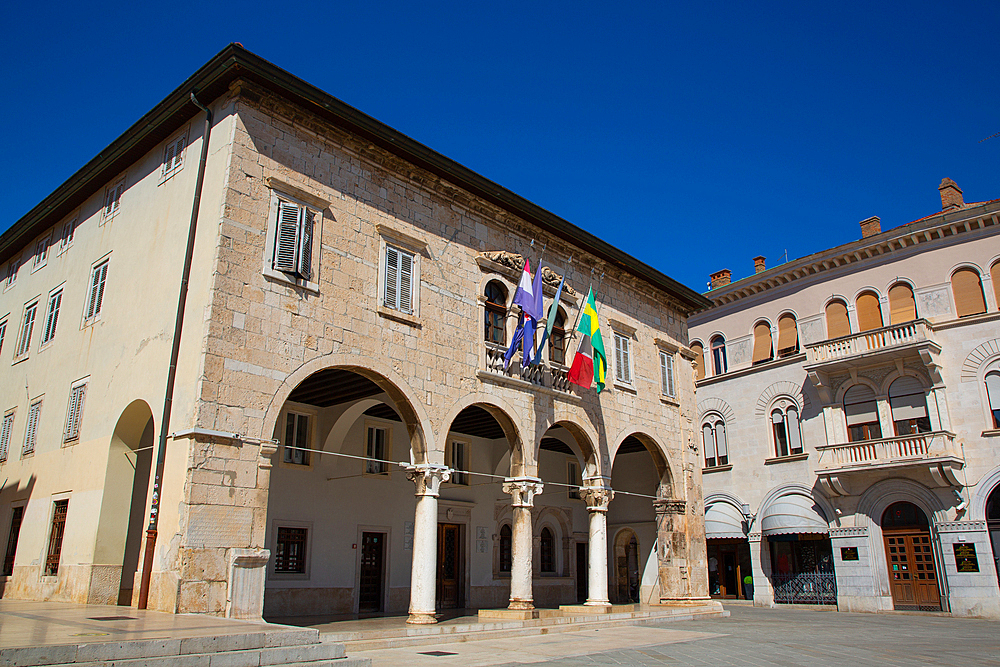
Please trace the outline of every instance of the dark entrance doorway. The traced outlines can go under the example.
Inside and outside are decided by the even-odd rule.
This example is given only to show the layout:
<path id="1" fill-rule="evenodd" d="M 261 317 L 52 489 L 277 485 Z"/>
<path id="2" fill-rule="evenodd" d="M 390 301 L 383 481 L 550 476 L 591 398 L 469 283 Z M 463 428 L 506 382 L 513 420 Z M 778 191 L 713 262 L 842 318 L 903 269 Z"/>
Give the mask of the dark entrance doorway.
<path id="1" fill-rule="evenodd" d="M 882 517 L 882 525 L 889 579 L 894 607 L 897 610 L 941 611 L 940 597 L 927 517 L 916 505 L 908 502 L 897 502 L 887 508 Z"/>
<path id="2" fill-rule="evenodd" d="M 709 571 L 709 592 L 712 597 L 727 599 L 740 599 L 745 597 L 743 580 L 747 575 L 751 575 L 750 555 L 749 546 L 747 540 L 729 539 L 708 539 L 707 544 Z"/>
<path id="3" fill-rule="evenodd" d="M 998 579 L 1000 582 L 1000 484 L 991 491 L 986 507 L 986 514 L 993 555 Z"/>
<path id="4" fill-rule="evenodd" d="M 384 586 L 384 555 L 386 534 L 377 532 L 363 532 L 362 538 L 360 576 L 359 589 L 359 613 L 383 612 Z"/>
<path id="5" fill-rule="evenodd" d="M 464 608 L 463 554 L 461 535 L 461 526 L 456 524 L 439 524 L 438 537 L 438 573 L 437 608 L 442 609 Z"/>
<path id="6" fill-rule="evenodd" d="M 587 600 L 589 593 L 588 547 L 588 543 L 578 542 L 576 545 L 576 580 L 577 600 L 582 603 Z"/>

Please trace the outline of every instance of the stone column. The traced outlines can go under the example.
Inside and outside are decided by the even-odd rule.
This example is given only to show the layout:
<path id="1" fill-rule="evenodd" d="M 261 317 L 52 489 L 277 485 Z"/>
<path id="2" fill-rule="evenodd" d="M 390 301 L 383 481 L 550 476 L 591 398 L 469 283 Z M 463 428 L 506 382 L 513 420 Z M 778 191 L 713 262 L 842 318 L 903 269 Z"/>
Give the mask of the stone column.
<path id="1" fill-rule="evenodd" d="M 441 482 L 449 480 L 451 471 L 447 466 L 431 464 L 407 466 L 407 478 L 415 483 L 417 500 L 414 525 L 410 604 L 407 623 L 418 624 L 436 624 L 437 523 L 438 515 L 437 502 Z"/>
<path id="2" fill-rule="evenodd" d="M 531 511 L 534 496 L 541 493 L 543 486 L 540 479 L 532 477 L 505 478 L 502 490 L 512 496 L 513 520 L 511 577 L 511 589 L 509 609 L 513 610 L 528 611 L 534 609 L 532 590 L 532 526 Z"/>
<path id="3" fill-rule="evenodd" d="M 687 514 L 687 504 L 684 500 L 661 498 L 653 502 L 657 525 L 657 537 L 660 595 L 660 602 L 664 604 L 680 602 L 690 602 L 710 599 L 707 593 L 707 580 L 702 584 L 692 584 L 689 557 Z"/>
<path id="4" fill-rule="evenodd" d="M 767 540 L 763 538 L 760 532 L 748 534 L 748 539 L 750 546 L 753 583 L 753 605 L 759 607 L 774 607 L 774 592 L 770 582 L 771 569 L 769 545 Z"/>
<path id="5" fill-rule="evenodd" d="M 610 606 L 608 590 L 609 580 L 608 571 L 607 516 L 609 503 L 614 497 L 614 492 L 609 488 L 601 486 L 585 486 L 580 489 L 581 497 L 585 500 L 589 514 L 589 527 L 588 598 L 585 604 L 589 606 Z"/>

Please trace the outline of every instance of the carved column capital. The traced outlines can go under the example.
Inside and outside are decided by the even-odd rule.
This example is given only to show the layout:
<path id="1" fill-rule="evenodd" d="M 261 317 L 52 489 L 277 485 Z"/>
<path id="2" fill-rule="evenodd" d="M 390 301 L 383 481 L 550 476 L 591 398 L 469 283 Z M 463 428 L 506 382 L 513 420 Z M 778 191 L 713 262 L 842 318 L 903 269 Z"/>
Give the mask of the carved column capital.
<path id="1" fill-rule="evenodd" d="M 505 478 L 502 488 L 504 492 L 512 496 L 512 507 L 532 507 L 534 496 L 540 494 L 543 488 L 542 480 L 534 477 L 517 477 L 515 478 Z"/>
<path id="2" fill-rule="evenodd" d="M 607 512 L 609 504 L 614 498 L 614 492 L 611 488 L 602 486 L 585 486 L 580 488 L 580 493 L 581 497 L 586 503 L 588 512 Z"/>
<path id="3" fill-rule="evenodd" d="M 452 471 L 448 466 L 433 464 L 420 464 L 406 467 L 406 478 L 415 483 L 416 489 L 415 496 L 427 496 L 438 497 L 441 483 L 449 480 Z"/>

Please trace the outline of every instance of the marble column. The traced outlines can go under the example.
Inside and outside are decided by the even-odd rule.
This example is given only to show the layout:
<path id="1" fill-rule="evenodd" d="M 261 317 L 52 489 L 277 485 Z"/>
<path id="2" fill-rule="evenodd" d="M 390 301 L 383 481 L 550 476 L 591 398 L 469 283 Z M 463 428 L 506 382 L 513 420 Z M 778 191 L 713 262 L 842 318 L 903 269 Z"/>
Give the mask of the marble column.
<path id="1" fill-rule="evenodd" d="M 601 486 L 585 486 L 580 489 L 581 497 L 585 500 L 589 515 L 588 598 L 585 604 L 589 606 L 610 606 L 609 595 L 607 524 L 607 514 L 609 503 L 614 497 L 613 489 Z"/>
<path id="2" fill-rule="evenodd" d="M 511 589 L 509 609 L 525 611 L 534 609 L 532 590 L 532 545 L 533 541 L 531 512 L 534 496 L 541 493 L 543 486 L 540 479 L 532 477 L 505 478 L 502 490 L 512 496 L 513 520 L 511 578 Z"/>
<path id="3" fill-rule="evenodd" d="M 757 532 L 748 534 L 750 548 L 753 584 L 753 605 L 759 607 L 775 607 L 774 592 L 770 582 L 771 569 L 769 543 L 767 539 L 763 537 L 761 533 Z"/>
<path id="4" fill-rule="evenodd" d="M 418 624 L 427 624 L 436 623 L 437 525 L 438 516 L 437 501 L 441 483 L 450 479 L 451 470 L 447 466 L 431 464 L 407 466 L 407 478 L 415 483 L 417 501 L 414 521 L 410 605 L 407 623 Z"/>

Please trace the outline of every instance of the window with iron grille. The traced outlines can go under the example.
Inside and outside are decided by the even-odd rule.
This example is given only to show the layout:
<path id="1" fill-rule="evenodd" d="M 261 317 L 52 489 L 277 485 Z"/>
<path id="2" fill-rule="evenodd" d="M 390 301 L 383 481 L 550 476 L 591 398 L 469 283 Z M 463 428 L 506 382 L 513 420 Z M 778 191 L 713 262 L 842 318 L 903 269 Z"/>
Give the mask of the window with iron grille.
<path id="1" fill-rule="evenodd" d="M 24 507 L 21 506 L 12 508 L 12 517 L 3 567 L 2 576 L 11 576 L 13 573 L 13 569 L 20 529 L 23 518 Z"/>
<path id="2" fill-rule="evenodd" d="M 85 310 L 85 320 L 90 320 L 100 315 L 103 303 L 103 298 L 107 276 L 109 260 L 105 260 L 93 267 L 91 277 L 86 309 Z"/>
<path id="3" fill-rule="evenodd" d="M 64 500 L 59 500 L 54 502 L 52 524 L 48 549 L 45 566 L 45 575 L 53 576 L 58 573 L 62 545 L 68 511 L 68 499 Z"/>
<path id="4" fill-rule="evenodd" d="M 32 454 L 35 450 L 37 430 L 42 402 L 40 399 L 30 405 L 22 452 L 22 457 Z"/>
<path id="5" fill-rule="evenodd" d="M 64 442 L 71 442 L 79 439 L 81 420 L 87 386 L 85 382 L 72 387 L 68 406 L 66 424 L 64 435 Z"/>
<path id="6" fill-rule="evenodd" d="M 275 573 L 297 573 L 304 574 L 306 570 L 306 564 L 305 560 L 308 529 L 291 527 L 277 527 L 277 539 L 275 551 Z"/>
<path id="7" fill-rule="evenodd" d="M 51 341 L 55 336 L 61 304 L 63 290 L 60 289 L 49 295 L 46 318 L 41 340 L 41 345 L 45 345 Z"/>
<path id="8" fill-rule="evenodd" d="M 15 351 L 15 358 L 24 356 L 29 352 L 31 339 L 36 318 L 38 306 L 38 302 L 36 301 L 26 305 L 20 334 L 17 347 Z"/>
<path id="9" fill-rule="evenodd" d="M 6 461 L 8 457 L 9 447 L 15 415 L 15 411 L 11 410 L 4 414 L 3 419 L 2 426 L 0 426 L 0 462 Z"/>

